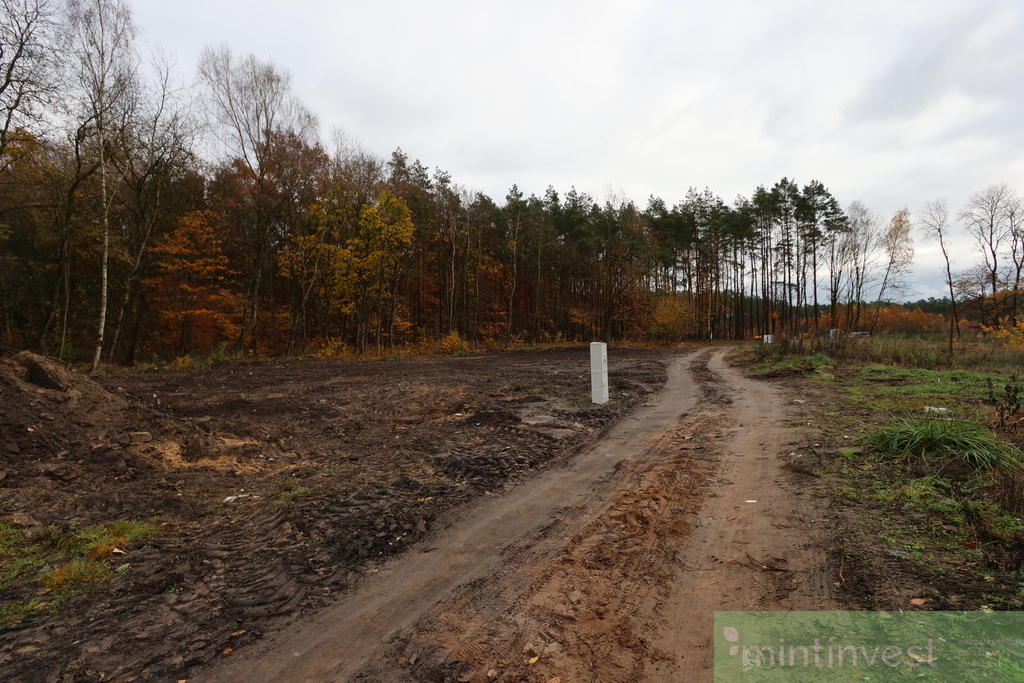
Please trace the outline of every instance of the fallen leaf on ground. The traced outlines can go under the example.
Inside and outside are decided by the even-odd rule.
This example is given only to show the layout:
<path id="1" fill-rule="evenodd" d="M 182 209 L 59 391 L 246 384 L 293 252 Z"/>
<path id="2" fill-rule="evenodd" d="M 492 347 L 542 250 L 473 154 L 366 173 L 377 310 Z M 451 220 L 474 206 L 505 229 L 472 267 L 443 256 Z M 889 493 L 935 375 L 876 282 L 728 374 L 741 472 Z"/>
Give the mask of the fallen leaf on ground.
<path id="1" fill-rule="evenodd" d="M 735 516 L 728 516 L 724 519 L 726 519 L 726 521 L 732 521 L 737 519 L 739 517 Z"/>
<path id="2" fill-rule="evenodd" d="M 533 657 L 528 660 L 529 663 L 532 664 L 536 663 L 539 659 L 539 655 Z"/>
<path id="3" fill-rule="evenodd" d="M 226 655 L 231 653 L 232 651 L 233 653 L 233 648 L 229 647 L 226 647 L 222 652 L 222 654 Z"/>
<path id="4" fill-rule="evenodd" d="M 910 599 L 910 603 L 915 605 L 920 606 L 924 605 L 927 601 L 926 599 L 922 598 L 920 598 Z"/>
<path id="5" fill-rule="evenodd" d="M 549 679 L 548 683 L 562 683 L 562 679 L 563 680 L 561 676 L 557 676 L 550 679 Z"/>
<path id="6" fill-rule="evenodd" d="M 230 634 L 231 637 L 235 637 L 243 634 L 247 631 L 243 629 L 244 630 L 237 631 Z"/>
<path id="7" fill-rule="evenodd" d="M 732 558 L 728 558 L 726 561 L 726 563 L 730 563 L 735 561 L 739 558 L 733 557 Z"/>

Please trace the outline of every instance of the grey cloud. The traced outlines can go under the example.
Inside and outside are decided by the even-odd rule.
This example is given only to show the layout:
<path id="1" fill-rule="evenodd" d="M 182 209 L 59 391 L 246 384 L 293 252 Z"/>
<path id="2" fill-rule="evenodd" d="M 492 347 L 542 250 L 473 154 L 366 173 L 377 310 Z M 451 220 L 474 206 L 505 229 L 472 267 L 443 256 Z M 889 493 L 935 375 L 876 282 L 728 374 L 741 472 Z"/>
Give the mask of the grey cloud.
<path id="1" fill-rule="evenodd" d="M 1019 4 L 998 0 L 962 6 L 964 11 L 948 15 L 940 26 L 926 19 L 916 30 L 908 32 L 894 57 L 869 79 L 846 110 L 848 122 L 897 119 L 914 119 L 953 92 L 974 99 L 979 106 L 1007 107 L 1019 110 L 1024 94 L 1015 84 L 1020 80 L 1021 66 L 1024 62 L 1024 45 L 1020 40 L 1024 23 L 1024 15 Z M 879 45 L 878 50 L 884 50 L 889 46 Z"/>

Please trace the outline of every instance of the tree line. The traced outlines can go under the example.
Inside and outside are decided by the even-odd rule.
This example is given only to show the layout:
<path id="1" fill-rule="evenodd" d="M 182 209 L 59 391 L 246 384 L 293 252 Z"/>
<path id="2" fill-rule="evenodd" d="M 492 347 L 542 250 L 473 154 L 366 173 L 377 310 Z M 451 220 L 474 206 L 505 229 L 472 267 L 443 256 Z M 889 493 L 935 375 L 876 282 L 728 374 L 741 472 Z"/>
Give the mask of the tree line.
<path id="1" fill-rule="evenodd" d="M 378 352 L 450 338 L 488 344 L 574 340 L 736 338 L 829 329 L 871 329 L 878 323 L 882 302 L 904 291 L 913 261 L 912 220 L 906 208 L 885 219 L 855 201 L 844 210 L 822 182 L 784 179 L 727 203 L 710 190 L 690 189 L 673 205 L 651 196 L 644 207 L 625 197 L 596 198 L 573 188 L 528 195 L 514 185 L 500 201 L 463 187 L 441 169 L 432 170 L 399 150 L 381 159 L 341 131 L 322 141 L 316 117 L 294 94 L 287 71 L 253 55 L 238 57 L 226 45 L 204 49 L 194 84 L 186 87 L 162 54 L 143 60 L 129 5 L 120 0 L 0 0 L 0 328 L 4 344 L 81 361 L 132 364 L 144 356 L 176 357 L 220 348 L 257 355 L 317 351 Z M 983 279 L 975 283 L 983 300 L 1008 289 L 1003 247 L 1010 243 L 1016 281 L 1024 264 L 1017 238 L 989 238 Z M 923 224 L 941 239 L 950 233 L 934 206 Z M 984 303 L 984 316 L 996 321 L 1001 310 Z M 968 228 L 987 236 L 981 217 Z M 967 290 L 952 290 L 952 301 L 963 301 Z"/>

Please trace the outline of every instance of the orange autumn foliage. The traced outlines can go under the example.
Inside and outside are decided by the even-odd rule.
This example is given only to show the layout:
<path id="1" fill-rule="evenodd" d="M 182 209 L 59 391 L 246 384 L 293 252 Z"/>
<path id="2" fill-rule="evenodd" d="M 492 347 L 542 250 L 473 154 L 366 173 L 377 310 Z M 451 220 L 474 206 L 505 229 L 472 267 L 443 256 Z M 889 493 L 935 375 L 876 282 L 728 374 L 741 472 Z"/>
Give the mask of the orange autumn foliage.
<path id="1" fill-rule="evenodd" d="M 159 328 L 153 350 L 176 356 L 208 352 L 218 344 L 237 336 L 241 302 L 240 296 L 228 289 L 229 277 L 235 274 L 228 268 L 228 258 L 223 254 L 221 240 L 216 236 L 225 232 L 218 215 L 210 211 L 196 211 L 182 217 L 176 230 L 153 248 L 157 274 L 145 281 L 154 309 L 158 311 Z"/>
<path id="2" fill-rule="evenodd" d="M 898 304 L 893 304 L 880 310 L 876 327 L 877 332 L 893 334 L 916 334 L 946 331 L 949 326 L 949 320 L 947 316 L 935 313 L 927 313 L 918 309 L 909 310 Z"/>

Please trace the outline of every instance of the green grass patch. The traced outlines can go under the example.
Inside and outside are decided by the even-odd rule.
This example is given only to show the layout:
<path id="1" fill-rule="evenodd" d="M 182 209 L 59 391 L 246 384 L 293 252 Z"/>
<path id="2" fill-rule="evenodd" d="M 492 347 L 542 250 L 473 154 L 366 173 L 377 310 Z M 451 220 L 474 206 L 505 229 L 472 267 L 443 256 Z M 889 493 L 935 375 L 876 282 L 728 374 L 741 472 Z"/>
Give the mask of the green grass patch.
<path id="1" fill-rule="evenodd" d="M 826 375 L 830 375 L 833 365 L 833 360 L 827 355 L 823 353 L 818 353 L 806 355 L 795 355 L 783 353 L 765 355 L 762 360 L 761 368 L 771 374 L 791 374 L 814 373 Z"/>
<path id="2" fill-rule="evenodd" d="M 875 498 L 881 502 L 892 502 L 911 503 L 922 510 L 943 513 L 949 512 L 954 504 L 948 493 L 950 486 L 949 482 L 939 477 L 926 476 L 921 478 L 907 480 L 891 488 L 883 488 L 877 491 Z"/>
<path id="3" fill-rule="evenodd" d="M 958 417 L 975 417 L 979 412 L 979 407 L 989 394 L 992 379 L 1000 380 L 1000 376 L 989 373 L 968 371 L 936 370 L 870 364 L 862 366 L 846 367 L 839 373 L 851 397 L 858 404 L 870 409 L 898 412 L 922 413 L 925 406 L 945 408 Z"/>
<path id="4" fill-rule="evenodd" d="M 870 445 L 885 452 L 899 456 L 917 456 L 925 458 L 934 457 L 959 461 L 972 468 L 1018 467 L 1020 461 L 1018 449 L 1001 442 L 993 432 L 974 423 L 962 420 L 927 418 L 910 418 L 886 427 L 870 436 L 867 441 Z"/>
<path id="5" fill-rule="evenodd" d="M 133 543 L 156 535 L 159 529 L 153 524 L 134 521 L 119 521 L 106 524 L 82 527 L 73 524 L 65 526 L 49 525 L 28 529 L 6 522 L 0 523 L 0 592 L 11 593 L 34 591 L 34 585 L 50 591 L 54 594 L 47 604 L 51 609 L 80 593 L 89 586 L 107 581 L 116 575 L 110 565 L 113 548 L 123 548 Z M 33 596 L 17 602 L 5 604 L 0 612 L 0 629 L 35 613 L 41 603 Z"/>
<path id="6" fill-rule="evenodd" d="M 983 605 L 1014 610 L 1024 608 L 1024 454 L 1024 414 L 1019 401 L 1024 389 L 1015 377 L 1024 363 L 1024 353 L 982 339 L 957 345 L 951 358 L 948 347 L 934 340 L 889 337 L 849 340 L 833 347 L 812 335 L 769 349 L 753 345 L 741 359 L 769 377 L 783 377 L 795 393 L 795 400 L 813 413 L 808 423 L 818 430 L 813 438 L 820 463 L 814 468 L 816 486 L 825 487 L 832 500 L 836 523 L 835 544 L 843 556 L 843 580 L 855 605 L 863 609 L 904 609 L 907 604 L 892 597 L 907 591 L 929 596 L 926 609 L 973 610 Z M 943 411 L 925 411 L 926 405 Z"/>
<path id="7" fill-rule="evenodd" d="M 274 506 L 278 506 L 302 499 L 311 493 L 311 489 L 304 487 L 300 487 L 296 488 L 294 482 L 289 479 L 283 482 L 277 491 L 273 494 L 272 501 Z"/>
<path id="8" fill-rule="evenodd" d="M 841 495 L 849 501 L 857 503 L 861 502 L 863 498 L 862 493 L 859 489 L 851 486 L 840 486 L 835 490 Z"/>
<path id="9" fill-rule="evenodd" d="M 25 603 L 11 603 L 0 605 L 0 628 L 4 628 L 10 625 L 18 622 L 30 616 L 34 613 L 42 611 L 50 607 L 48 603 L 43 602 L 37 598 L 34 598 Z"/>

